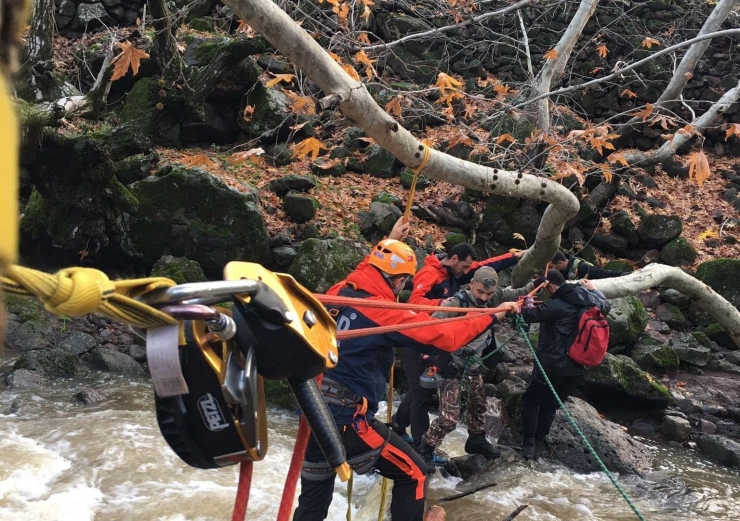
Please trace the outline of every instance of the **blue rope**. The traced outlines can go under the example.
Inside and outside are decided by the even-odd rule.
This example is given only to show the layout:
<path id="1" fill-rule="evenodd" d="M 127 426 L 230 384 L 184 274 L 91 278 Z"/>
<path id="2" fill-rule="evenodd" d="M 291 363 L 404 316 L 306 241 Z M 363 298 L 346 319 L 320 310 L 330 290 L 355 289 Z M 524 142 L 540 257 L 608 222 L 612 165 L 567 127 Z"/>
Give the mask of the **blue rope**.
<path id="1" fill-rule="evenodd" d="M 566 416 L 568 420 L 591 454 L 608 477 L 617 490 L 641 521 L 647 521 L 631 499 L 619 484 L 614 476 L 607 468 L 566 408 L 552 385 L 539 360 L 525 332 L 523 327 L 526 323 L 520 313 L 516 318 L 517 327 L 534 357 L 535 363 L 543 376 L 548 387 L 555 397 L 559 406 Z"/>

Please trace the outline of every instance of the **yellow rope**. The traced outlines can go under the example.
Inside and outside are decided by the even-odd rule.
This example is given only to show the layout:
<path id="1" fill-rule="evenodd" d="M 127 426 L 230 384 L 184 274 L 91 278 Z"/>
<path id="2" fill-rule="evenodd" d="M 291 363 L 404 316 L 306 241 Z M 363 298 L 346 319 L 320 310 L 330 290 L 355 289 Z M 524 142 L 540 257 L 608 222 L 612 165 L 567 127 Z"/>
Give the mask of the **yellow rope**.
<path id="1" fill-rule="evenodd" d="M 408 198 L 407 199 L 406 207 L 403 218 L 403 222 L 407 223 L 409 219 L 412 204 L 415 193 L 416 186 L 419 175 L 421 171 L 427 164 L 431 155 L 431 149 L 426 145 L 424 145 L 424 157 L 418 167 L 414 169 L 409 168 L 414 174 Z"/>
<path id="2" fill-rule="evenodd" d="M 61 270 L 54 274 L 49 274 L 36 270 L 11 264 L 4 276 L 0 277 L 3 290 L 12 294 L 37 296 L 51 313 L 70 316 L 79 316 L 94 312 L 115 320 L 143 329 L 161 326 L 178 324 L 177 320 L 162 312 L 134 299 L 138 296 L 152 290 L 176 285 L 172 280 L 160 277 L 112 281 L 102 272 L 96 269 L 75 267 Z"/>
<path id="3" fill-rule="evenodd" d="M 387 415 L 387 422 L 389 425 L 392 421 L 393 388 L 394 382 L 394 374 L 395 360 L 394 363 L 391 367 L 389 378 L 389 383 Z M 378 521 L 383 521 L 384 517 L 387 498 L 387 490 L 388 478 L 383 477 L 381 485 L 381 499 L 378 517 Z"/>
<path id="4" fill-rule="evenodd" d="M 346 518 L 347 521 L 352 521 L 352 502 L 353 480 L 353 473 L 354 472 L 350 471 L 350 476 L 348 480 L 347 488 L 348 504 Z"/>

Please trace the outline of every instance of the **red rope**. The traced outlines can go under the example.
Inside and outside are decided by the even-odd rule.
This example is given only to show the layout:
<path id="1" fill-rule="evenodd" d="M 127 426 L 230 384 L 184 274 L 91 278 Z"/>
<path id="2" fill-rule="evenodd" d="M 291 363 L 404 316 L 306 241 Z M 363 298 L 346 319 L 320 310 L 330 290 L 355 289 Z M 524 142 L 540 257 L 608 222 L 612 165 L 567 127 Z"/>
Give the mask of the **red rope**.
<path id="1" fill-rule="evenodd" d="M 246 517 L 247 506 L 249 498 L 249 493 L 251 485 L 253 465 L 253 461 L 242 461 L 240 465 L 239 479 L 235 504 L 232 517 L 232 521 L 244 521 Z"/>
<path id="2" fill-rule="evenodd" d="M 301 416 L 294 449 L 279 508 L 277 521 L 289 521 L 297 486 L 298 479 L 299 479 L 307 445 L 310 437 L 310 428 L 304 416 Z M 321 385 L 323 375 L 316 376 L 317 385 Z"/>
<path id="3" fill-rule="evenodd" d="M 325 305 L 344 306 L 349 306 L 357 308 L 368 308 L 395 309 L 431 313 L 442 311 L 446 312 L 467 313 L 486 312 L 487 308 L 480 308 L 474 307 L 470 308 L 448 307 L 414 304 L 408 304 L 389 301 L 384 301 L 320 294 L 314 294 L 314 297 Z"/>

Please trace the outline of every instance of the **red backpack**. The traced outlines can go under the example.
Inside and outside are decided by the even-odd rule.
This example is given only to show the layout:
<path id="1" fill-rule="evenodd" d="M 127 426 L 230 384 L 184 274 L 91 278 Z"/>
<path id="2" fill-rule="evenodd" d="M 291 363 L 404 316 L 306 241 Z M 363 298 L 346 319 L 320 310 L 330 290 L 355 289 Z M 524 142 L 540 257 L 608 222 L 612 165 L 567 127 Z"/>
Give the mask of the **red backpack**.
<path id="1" fill-rule="evenodd" d="M 576 337 L 568 352 L 569 357 L 577 363 L 588 367 L 597 366 L 601 363 L 607 351 L 609 340 L 609 324 L 599 308 L 594 306 L 585 310 L 580 315 Z"/>

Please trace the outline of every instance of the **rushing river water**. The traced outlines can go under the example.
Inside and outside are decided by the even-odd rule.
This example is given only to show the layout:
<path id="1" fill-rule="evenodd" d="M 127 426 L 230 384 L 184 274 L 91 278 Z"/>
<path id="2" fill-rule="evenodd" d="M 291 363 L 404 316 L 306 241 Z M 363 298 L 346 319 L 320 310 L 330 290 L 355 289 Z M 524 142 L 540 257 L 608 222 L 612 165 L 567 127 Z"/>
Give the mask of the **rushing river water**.
<path id="1" fill-rule="evenodd" d="M 236 489 L 237 467 L 206 471 L 188 468 L 167 446 L 158 430 L 153 410 L 151 383 L 111 377 L 94 385 L 111 393 L 103 403 L 84 407 L 71 397 L 85 382 L 58 382 L 42 390 L 6 390 L 0 393 L 0 521 L 121 521 L 125 520 L 198 521 L 230 519 Z M 577 474 L 540 462 L 531 467 L 514 465 L 496 476 L 497 486 L 445 505 L 449 521 L 501 520 L 523 502 L 531 505 L 516 520 L 624 520 L 636 518 L 603 474 Z M 653 480 L 679 477 L 688 485 L 688 491 L 671 479 L 658 486 L 633 477 L 624 480 L 625 486 L 649 521 L 702 520 L 740 520 L 740 474 L 696 458 L 689 450 L 652 447 L 656 461 Z M 297 416 L 280 410 L 270 409 L 269 456 L 255 466 L 248 520 L 275 520 L 297 427 Z M 356 476 L 353 506 L 355 521 L 377 520 L 378 476 Z M 347 506 L 346 485 L 337 482 L 329 520 L 344 520 Z M 460 480 L 436 476 L 431 479 L 430 496 L 433 500 L 453 493 Z M 443 448 L 453 455 L 461 455 L 466 433 L 460 428 L 446 439 Z M 9 412 L 14 401 L 21 406 L 14 414 Z"/>

